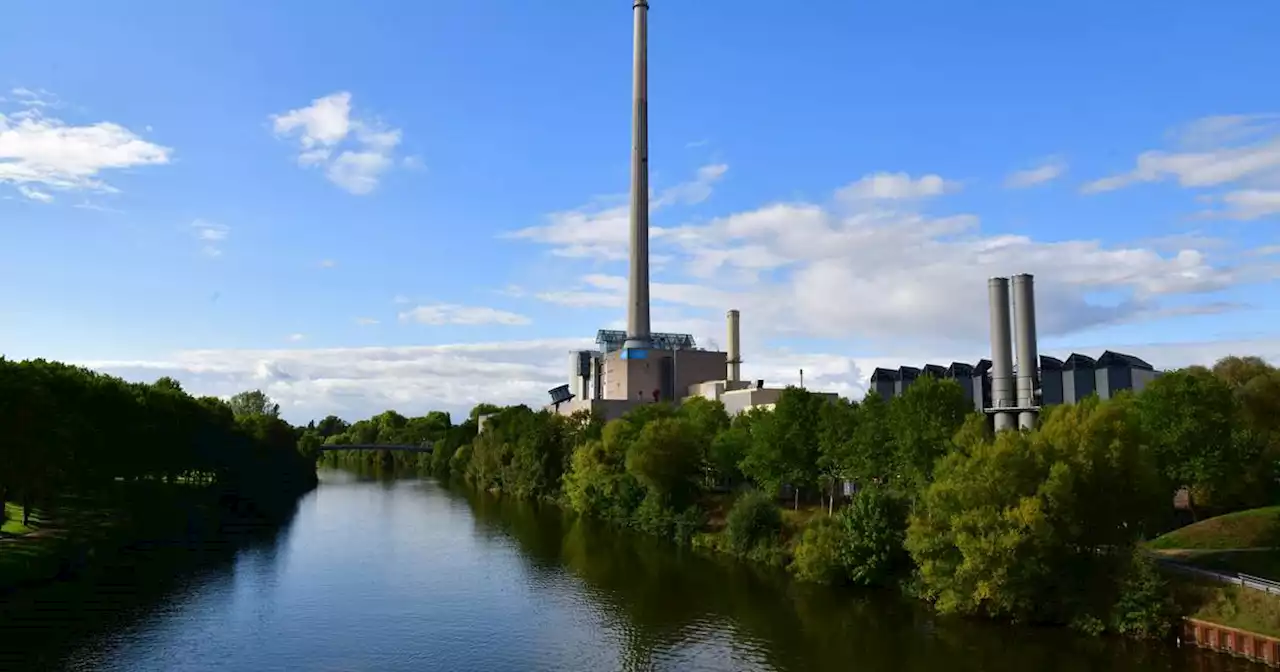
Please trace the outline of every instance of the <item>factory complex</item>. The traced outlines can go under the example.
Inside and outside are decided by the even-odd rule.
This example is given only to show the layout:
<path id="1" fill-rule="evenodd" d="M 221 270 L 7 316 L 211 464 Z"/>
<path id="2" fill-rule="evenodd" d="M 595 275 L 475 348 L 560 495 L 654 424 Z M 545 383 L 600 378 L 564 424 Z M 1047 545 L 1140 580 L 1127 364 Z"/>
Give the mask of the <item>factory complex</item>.
<path id="1" fill-rule="evenodd" d="M 886 399 L 901 395 L 921 375 L 957 381 L 976 410 L 993 414 L 997 428 L 1010 427 L 1015 416 L 1019 427 L 1033 427 L 1035 414 L 1044 406 L 1075 403 L 1093 394 L 1105 399 L 1122 390 L 1140 391 L 1159 374 L 1148 362 L 1130 355 L 1105 350 L 1097 359 L 1075 352 L 1063 360 L 1037 353 L 1033 275 L 1023 274 L 1012 277 L 1013 292 L 1010 296 L 1008 278 L 991 278 L 988 283 L 991 317 L 992 359 L 983 359 L 975 364 L 953 362 L 948 366 L 928 363 L 921 367 L 876 368 L 870 378 L 869 389 Z M 1013 344 L 1017 342 L 1017 363 L 1012 362 Z"/>
<path id="2" fill-rule="evenodd" d="M 626 331 L 600 330 L 596 338 L 597 349 L 572 352 L 569 364 L 569 383 L 549 390 L 552 410 L 563 415 L 588 410 L 609 421 L 640 405 L 699 397 L 721 401 L 730 415 L 776 403 L 784 389 L 765 387 L 765 380 L 741 381 L 740 312 L 732 309 L 727 312 L 728 353 L 699 348 L 691 334 L 651 333 L 649 291 L 649 216 L 647 86 L 647 0 L 634 0 L 633 107 L 630 206 L 630 259 Z M 1134 357 L 1108 351 L 1096 359 L 1075 353 L 1063 360 L 1038 355 L 1035 322 L 1034 279 L 1028 274 L 989 279 L 991 357 L 973 365 L 956 362 L 946 366 L 927 364 L 922 367 L 877 368 L 870 378 L 870 389 L 887 398 L 902 394 L 917 378 L 924 375 L 957 380 L 977 410 L 990 414 L 995 430 L 1033 427 L 1041 407 L 1051 404 L 1073 403 L 1095 393 L 1105 399 L 1121 389 L 1140 390 L 1157 375 L 1151 365 Z M 836 399 L 835 393 L 818 393 Z M 1017 365 L 1013 361 L 1016 341 Z"/>

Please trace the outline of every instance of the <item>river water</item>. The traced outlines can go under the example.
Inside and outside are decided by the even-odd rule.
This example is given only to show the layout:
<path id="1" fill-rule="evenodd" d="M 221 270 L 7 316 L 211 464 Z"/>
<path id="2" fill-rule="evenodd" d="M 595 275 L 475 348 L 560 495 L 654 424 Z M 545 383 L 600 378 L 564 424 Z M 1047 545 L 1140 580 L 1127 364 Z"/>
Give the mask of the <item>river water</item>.
<path id="1" fill-rule="evenodd" d="M 492 498 L 418 478 L 374 478 L 326 471 L 319 488 L 305 496 L 290 524 L 263 539 L 212 551 L 193 563 L 143 558 L 113 580 L 35 596 L 0 623 L 0 669 L 144 671 L 308 671 L 335 672 L 460 671 L 757 670 L 960 671 L 1227 670 L 1259 669 L 1225 656 L 1174 647 L 1078 637 L 1062 629 L 1018 628 L 936 617 L 918 605 L 893 595 L 817 588 L 719 558 L 707 558 L 653 540 L 573 519 L 552 507 Z"/>

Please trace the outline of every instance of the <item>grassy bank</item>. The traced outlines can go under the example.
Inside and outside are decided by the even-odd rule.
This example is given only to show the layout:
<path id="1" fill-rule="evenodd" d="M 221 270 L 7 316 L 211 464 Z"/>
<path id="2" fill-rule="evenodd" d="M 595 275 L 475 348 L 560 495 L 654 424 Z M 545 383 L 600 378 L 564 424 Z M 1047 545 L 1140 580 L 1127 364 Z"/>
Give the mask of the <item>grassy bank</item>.
<path id="1" fill-rule="evenodd" d="M 5 503 L 3 515 L 0 515 L 0 539 L 27 534 L 34 531 L 40 516 L 39 511 L 33 512 L 32 526 L 23 525 L 22 507 L 13 503 Z"/>
<path id="2" fill-rule="evenodd" d="M 1189 579 L 1185 577 L 1170 577 L 1176 601 L 1182 608 L 1182 615 L 1197 619 L 1272 637 L 1280 637 L 1280 598 L 1260 591 L 1224 584 Z"/>
<path id="3" fill-rule="evenodd" d="M 1270 506 L 1231 513 L 1207 519 L 1167 533 L 1149 542 L 1148 547 L 1154 550 L 1218 550 L 1280 547 L 1280 506 Z"/>

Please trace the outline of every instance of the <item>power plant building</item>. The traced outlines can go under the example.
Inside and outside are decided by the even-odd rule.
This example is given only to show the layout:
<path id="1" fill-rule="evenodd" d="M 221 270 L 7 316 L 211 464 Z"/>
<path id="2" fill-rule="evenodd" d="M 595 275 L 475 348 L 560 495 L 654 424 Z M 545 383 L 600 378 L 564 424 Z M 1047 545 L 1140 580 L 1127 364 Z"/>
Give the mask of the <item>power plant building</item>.
<path id="1" fill-rule="evenodd" d="M 647 58 L 647 0 L 633 0 L 633 96 L 630 207 L 630 259 L 626 331 L 600 330 L 597 335 L 598 350 L 577 351 L 570 355 L 569 383 L 550 390 L 551 406 L 558 413 L 568 414 L 588 410 L 609 421 L 640 405 L 699 396 L 722 401 L 731 413 L 776 403 L 783 390 L 766 388 L 760 379 L 754 385 L 740 380 L 740 313 L 731 309 L 727 315 L 729 351 L 723 352 L 699 348 L 691 335 L 650 332 L 650 307 Z"/>
<path id="2" fill-rule="evenodd" d="M 563 415 L 588 410 L 609 421 L 642 404 L 680 400 L 694 395 L 721 401 L 730 414 L 775 404 L 784 390 L 764 387 L 764 380 L 741 381 L 740 312 L 731 309 L 727 314 L 728 352 L 700 349 L 691 335 L 650 332 L 649 200 L 647 64 L 647 0 L 633 0 L 633 89 L 627 326 L 626 331 L 602 330 L 597 333 L 597 349 L 573 352 L 569 362 L 569 383 L 550 390 L 552 408 Z M 996 430 L 1033 427 L 1042 406 L 1077 402 L 1095 393 L 1105 400 L 1122 389 L 1141 390 L 1158 375 L 1151 365 L 1133 356 L 1107 351 L 1096 360 L 1077 353 L 1061 360 L 1038 354 L 1033 275 L 1022 274 L 988 279 L 991 355 L 973 365 L 960 362 L 876 369 L 871 375 L 870 389 L 886 399 L 903 394 L 921 376 L 956 380 L 975 410 L 989 414 Z"/>

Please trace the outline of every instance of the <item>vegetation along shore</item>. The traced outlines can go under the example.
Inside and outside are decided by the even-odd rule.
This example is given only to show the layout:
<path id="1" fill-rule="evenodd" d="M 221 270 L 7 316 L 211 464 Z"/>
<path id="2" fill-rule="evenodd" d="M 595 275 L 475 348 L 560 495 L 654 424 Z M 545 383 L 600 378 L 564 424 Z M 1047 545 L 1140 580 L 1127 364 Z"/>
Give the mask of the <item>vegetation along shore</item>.
<path id="1" fill-rule="evenodd" d="M 17 362 L 0 359 L 0 578 L 0 595 L 84 573 L 105 565 L 138 548 L 193 542 L 252 526 L 276 524 L 290 515 L 300 495 L 316 485 L 314 454 L 300 453 L 297 430 L 278 417 L 278 408 L 260 392 L 246 392 L 227 401 L 211 397 L 194 398 L 168 377 L 149 384 L 132 383 L 77 367 L 40 360 Z"/>
<path id="2" fill-rule="evenodd" d="M 420 468 L 507 496 L 551 501 L 571 510 L 695 547 L 785 568 L 801 579 L 826 583 L 896 587 L 949 613 L 1028 623 L 1063 624 L 1091 633 L 1111 632 L 1140 638 L 1169 636 L 1181 614 L 1225 613 L 1263 632 L 1280 633 L 1275 601 L 1161 570 L 1164 556 L 1146 544 L 1185 523 L 1277 502 L 1280 449 L 1280 372 L 1256 357 L 1227 357 L 1214 365 L 1167 372 L 1141 392 L 1047 409 L 1036 430 L 992 435 L 953 382 L 925 378 L 889 402 L 871 394 L 860 402 L 827 400 L 797 388 L 788 389 L 772 410 L 755 410 L 730 418 L 718 403 L 696 398 L 677 406 L 660 403 L 644 406 L 606 425 L 586 415 L 567 417 L 523 407 L 478 407 L 465 422 L 453 426 L 443 412 L 412 419 L 390 412 L 348 426 L 335 417 L 311 428 L 308 441 L 341 444 L 437 442 L 433 455 L 334 450 L 323 461 L 376 460 Z"/>

